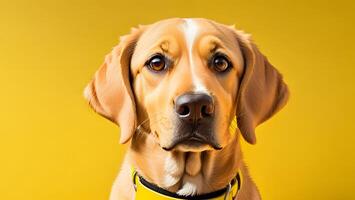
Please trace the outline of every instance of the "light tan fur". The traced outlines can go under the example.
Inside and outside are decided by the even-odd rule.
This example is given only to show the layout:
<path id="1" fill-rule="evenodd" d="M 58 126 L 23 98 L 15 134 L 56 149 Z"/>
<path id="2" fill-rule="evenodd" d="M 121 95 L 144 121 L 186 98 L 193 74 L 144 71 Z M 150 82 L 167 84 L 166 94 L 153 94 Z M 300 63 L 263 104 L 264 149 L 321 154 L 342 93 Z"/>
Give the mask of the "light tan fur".
<path id="1" fill-rule="evenodd" d="M 120 44 L 107 56 L 105 61 L 85 90 L 85 95 L 95 111 L 119 125 L 121 129 L 121 143 L 129 142 L 129 146 L 120 172 L 113 185 L 110 200 L 127 199 L 134 199 L 134 191 L 129 168 L 134 167 L 140 175 L 149 181 L 165 189 L 182 195 L 201 194 L 211 192 L 225 187 L 240 169 L 243 181 L 237 200 L 254 200 L 261 199 L 257 188 L 249 175 L 248 170 L 243 160 L 240 144 L 241 135 L 248 142 L 252 144 L 256 143 L 255 127 L 269 118 L 284 106 L 288 98 L 288 89 L 281 76 L 262 54 L 251 40 L 249 35 L 228 26 L 204 19 L 182 19 L 176 18 L 160 21 L 151 25 L 141 26 L 134 30 L 128 35 L 122 38 Z M 216 105 L 216 113 L 213 130 L 215 138 L 223 149 L 217 151 L 206 145 L 199 148 L 181 145 L 170 151 L 162 149 L 172 142 L 174 131 L 178 130 L 174 113 L 174 101 L 178 95 L 195 90 L 202 90 L 212 96 Z M 207 60 L 216 49 L 226 54 L 231 60 L 233 67 L 228 73 L 221 75 L 215 75 L 207 65 Z M 154 52 L 160 52 L 166 54 L 173 60 L 172 68 L 164 74 L 152 73 L 144 64 Z"/>

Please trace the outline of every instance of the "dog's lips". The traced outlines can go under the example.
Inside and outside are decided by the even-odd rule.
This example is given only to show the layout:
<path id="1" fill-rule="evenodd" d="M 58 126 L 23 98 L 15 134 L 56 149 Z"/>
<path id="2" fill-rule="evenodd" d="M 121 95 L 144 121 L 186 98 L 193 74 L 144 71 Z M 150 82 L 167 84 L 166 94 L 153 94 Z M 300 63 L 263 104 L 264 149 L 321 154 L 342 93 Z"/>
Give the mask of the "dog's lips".
<path id="1" fill-rule="evenodd" d="M 182 147 L 180 146 L 186 147 L 189 149 L 194 149 L 192 148 L 201 149 L 201 148 L 205 149 L 209 147 L 209 149 L 212 149 L 219 150 L 223 148 L 217 143 L 213 140 L 210 140 L 206 138 L 200 136 L 196 134 L 195 134 L 175 140 L 172 144 L 167 147 L 161 147 L 165 150 L 169 151 L 177 147 Z"/>
<path id="2" fill-rule="evenodd" d="M 189 138 L 184 141 L 183 141 L 180 143 L 178 143 L 182 145 L 195 146 L 200 146 L 208 144 L 199 138 L 197 137 L 192 136 L 194 137 Z"/>

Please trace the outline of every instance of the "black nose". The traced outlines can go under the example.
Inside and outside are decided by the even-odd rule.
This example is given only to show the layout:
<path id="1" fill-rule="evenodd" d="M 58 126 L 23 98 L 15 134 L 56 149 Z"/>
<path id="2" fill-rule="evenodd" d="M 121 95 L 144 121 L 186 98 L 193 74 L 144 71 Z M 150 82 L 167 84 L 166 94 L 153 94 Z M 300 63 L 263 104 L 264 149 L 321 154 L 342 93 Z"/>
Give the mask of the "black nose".
<path id="1" fill-rule="evenodd" d="M 197 122 L 202 119 L 212 117 L 214 113 L 214 106 L 213 102 L 212 97 L 206 94 L 200 93 L 187 93 L 178 97 L 175 102 L 175 110 L 179 118 L 185 121 L 187 121 L 193 123 Z"/>

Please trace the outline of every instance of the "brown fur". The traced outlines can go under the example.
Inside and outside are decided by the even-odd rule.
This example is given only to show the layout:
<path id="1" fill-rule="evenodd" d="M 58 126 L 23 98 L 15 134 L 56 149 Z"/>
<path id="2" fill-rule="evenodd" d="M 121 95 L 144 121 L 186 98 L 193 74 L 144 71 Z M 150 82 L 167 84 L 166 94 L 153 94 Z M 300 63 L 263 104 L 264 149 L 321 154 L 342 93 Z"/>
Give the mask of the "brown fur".
<path id="1" fill-rule="evenodd" d="M 269 118 L 284 106 L 288 98 L 288 90 L 280 74 L 261 53 L 248 35 L 231 27 L 227 26 L 205 19 L 192 19 L 199 29 L 192 51 L 192 58 L 188 55 L 189 48 L 186 44 L 187 38 L 182 33 L 187 21 L 181 19 L 168 19 L 146 26 L 141 26 L 130 34 L 122 38 L 120 44 L 106 57 L 105 61 L 85 90 L 85 95 L 95 111 L 119 125 L 121 129 L 121 143 L 130 143 L 122 168 L 113 186 L 110 199 L 134 199 L 134 192 L 130 174 L 130 167 L 134 166 L 138 173 L 147 180 L 170 191 L 187 194 L 192 193 L 207 193 L 225 187 L 239 169 L 242 173 L 243 183 L 238 196 L 239 200 L 253 200 L 260 199 L 259 192 L 250 177 L 242 157 L 240 145 L 240 134 L 248 143 L 256 143 L 255 127 Z M 176 125 L 173 107 L 175 98 L 179 95 L 193 90 L 194 79 L 190 70 L 194 70 L 195 74 L 213 97 L 216 104 L 216 116 L 214 130 L 216 139 L 223 148 L 218 151 L 205 147 L 201 149 L 179 148 L 172 151 L 166 151 L 161 148 L 171 142 Z M 223 76 L 218 76 L 209 69 L 205 62 L 214 49 L 218 49 L 228 55 L 233 64 L 233 69 Z M 144 65 L 150 54 L 158 51 L 166 53 L 174 60 L 173 67 L 165 74 L 155 74 L 146 69 Z M 231 127 L 235 133 L 230 133 Z M 193 187 L 188 187 L 191 182 Z"/>

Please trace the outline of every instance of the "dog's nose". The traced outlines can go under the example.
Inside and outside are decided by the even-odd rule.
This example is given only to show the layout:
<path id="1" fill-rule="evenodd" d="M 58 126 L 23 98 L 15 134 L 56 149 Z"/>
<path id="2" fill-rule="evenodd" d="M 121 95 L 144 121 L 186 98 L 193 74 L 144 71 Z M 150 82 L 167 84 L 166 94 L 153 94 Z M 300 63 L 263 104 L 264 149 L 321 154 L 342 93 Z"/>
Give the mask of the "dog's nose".
<path id="1" fill-rule="evenodd" d="M 197 122 L 202 119 L 212 117 L 214 113 L 214 105 L 213 100 L 211 96 L 203 93 L 187 93 L 177 97 L 177 98 L 175 102 L 175 111 L 180 119 L 193 123 Z"/>

